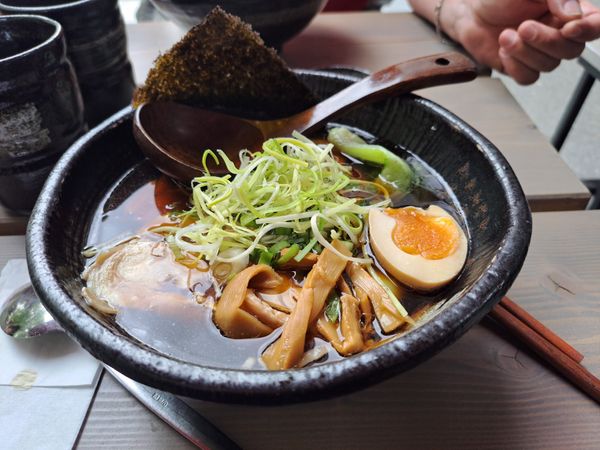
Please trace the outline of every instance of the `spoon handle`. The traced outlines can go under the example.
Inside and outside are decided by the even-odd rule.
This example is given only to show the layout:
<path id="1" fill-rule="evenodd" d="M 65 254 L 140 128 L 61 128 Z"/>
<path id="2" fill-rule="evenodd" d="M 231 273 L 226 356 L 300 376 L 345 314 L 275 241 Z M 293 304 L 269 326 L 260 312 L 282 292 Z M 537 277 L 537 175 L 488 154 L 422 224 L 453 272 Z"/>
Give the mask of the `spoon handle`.
<path id="1" fill-rule="evenodd" d="M 375 73 L 343 90 L 318 104 L 314 107 L 297 115 L 290 119 L 290 131 L 296 129 L 305 133 L 310 133 L 329 120 L 355 107 L 403 94 L 419 89 L 441 85 L 469 81 L 477 77 L 477 70 L 474 62 L 462 54 L 455 52 L 447 52 L 409 60 L 389 67 Z"/>

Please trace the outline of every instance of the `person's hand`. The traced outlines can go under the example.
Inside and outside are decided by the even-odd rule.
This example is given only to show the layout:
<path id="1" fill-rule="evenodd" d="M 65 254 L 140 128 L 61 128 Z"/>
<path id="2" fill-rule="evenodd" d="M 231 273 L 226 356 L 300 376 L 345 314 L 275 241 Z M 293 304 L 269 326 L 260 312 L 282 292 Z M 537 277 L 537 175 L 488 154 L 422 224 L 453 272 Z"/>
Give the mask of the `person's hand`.
<path id="1" fill-rule="evenodd" d="M 540 72 L 548 72 L 557 67 L 562 59 L 572 59 L 580 55 L 586 42 L 600 37 L 600 10 L 585 0 L 445 0 L 440 17 L 442 28 L 450 37 L 457 41 L 480 62 L 509 75 L 522 84 L 530 84 L 536 81 Z"/>

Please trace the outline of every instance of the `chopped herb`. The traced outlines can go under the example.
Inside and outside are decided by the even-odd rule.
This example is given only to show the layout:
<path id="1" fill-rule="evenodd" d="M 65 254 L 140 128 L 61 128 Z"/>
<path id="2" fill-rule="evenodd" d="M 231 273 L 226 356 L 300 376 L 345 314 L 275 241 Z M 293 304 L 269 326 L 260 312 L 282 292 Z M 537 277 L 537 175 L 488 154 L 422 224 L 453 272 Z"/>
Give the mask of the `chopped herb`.
<path id="1" fill-rule="evenodd" d="M 288 262 L 294 257 L 297 255 L 300 250 L 300 246 L 297 244 L 293 244 L 288 248 L 284 254 L 280 256 L 278 260 L 276 262 L 277 265 L 282 265 Z"/>
<path id="2" fill-rule="evenodd" d="M 285 240 L 278 242 L 274 244 L 269 248 L 269 252 L 273 254 L 273 255 L 277 255 L 282 250 L 285 248 L 289 247 L 289 242 Z"/>
<path id="3" fill-rule="evenodd" d="M 298 245 L 301 249 L 294 258 L 304 257 L 309 252 L 319 252 L 326 248 L 333 249 L 331 240 L 340 238 L 357 242 L 364 228 L 364 220 L 371 207 L 385 207 L 390 205 L 392 199 L 384 196 L 378 202 L 367 207 L 358 205 L 356 199 L 343 197 L 339 192 L 345 189 L 352 180 L 350 167 L 337 162 L 332 152 L 333 145 L 320 146 L 297 133 L 291 138 L 275 138 L 264 143 L 262 150 L 252 153 L 245 151 L 240 154 L 240 166 L 236 166 L 222 150 L 213 151 L 230 173 L 222 177 L 206 174 L 194 178 L 192 183 L 191 208 L 186 214 L 186 222 L 165 232 L 174 237 L 174 243 L 184 251 L 197 255 L 206 261 L 234 262 L 246 260 L 255 249 L 265 250 L 281 241 Z M 228 257 L 222 255 L 230 247 L 245 249 L 234 256 Z M 371 263 L 369 258 L 348 256 L 347 260 L 359 263 Z M 269 255 L 257 254 L 252 260 L 268 262 Z M 280 256 L 278 252 L 270 251 L 272 264 Z M 210 153 L 206 159 L 212 161 Z"/>
<path id="4" fill-rule="evenodd" d="M 325 309 L 325 315 L 327 319 L 331 322 L 338 322 L 340 319 L 340 300 L 339 295 L 334 290 L 329 297 Z"/>
<path id="5" fill-rule="evenodd" d="M 243 226 L 256 226 L 256 222 L 255 221 L 256 217 L 251 214 L 245 214 L 240 216 L 240 224 Z"/>
<path id="6" fill-rule="evenodd" d="M 249 259 L 253 264 L 257 264 L 262 252 L 262 250 L 258 249 L 254 249 L 251 253 L 249 257 Z"/>
<path id="7" fill-rule="evenodd" d="M 294 258 L 295 261 L 300 262 L 311 250 L 317 243 L 317 238 L 315 237 L 310 240 L 310 241 Z"/>
<path id="8" fill-rule="evenodd" d="M 271 265 L 273 258 L 273 253 L 266 251 L 262 250 L 264 251 L 261 251 L 260 256 L 258 260 L 258 264 L 262 264 Z"/>
<path id="9" fill-rule="evenodd" d="M 304 233 L 302 234 L 294 234 L 291 239 L 291 242 L 296 243 L 303 248 L 310 240 L 311 239 L 308 233 Z"/>

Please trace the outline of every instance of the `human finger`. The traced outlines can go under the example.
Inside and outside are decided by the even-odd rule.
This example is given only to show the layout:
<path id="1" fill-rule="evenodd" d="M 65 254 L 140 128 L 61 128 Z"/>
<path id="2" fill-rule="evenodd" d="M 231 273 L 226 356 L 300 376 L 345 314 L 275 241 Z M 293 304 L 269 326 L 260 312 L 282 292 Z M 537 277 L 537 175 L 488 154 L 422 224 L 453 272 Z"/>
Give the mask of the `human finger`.
<path id="1" fill-rule="evenodd" d="M 499 56 L 503 66 L 503 72 L 511 77 L 520 84 L 526 85 L 534 83 L 539 77 L 539 72 L 536 71 L 530 68 L 511 56 L 501 47 L 499 51 Z"/>
<path id="2" fill-rule="evenodd" d="M 579 0 L 547 0 L 548 8 L 553 15 L 561 20 L 566 21 L 564 22 L 580 18 L 583 14 L 583 13 Z"/>
<path id="3" fill-rule="evenodd" d="M 527 20 L 518 27 L 517 32 L 522 41 L 527 45 L 551 57 L 558 59 L 573 59 L 580 55 L 584 48 L 584 44 L 565 38 L 561 31 L 533 20 Z"/>
<path id="4" fill-rule="evenodd" d="M 562 36 L 568 39 L 582 43 L 594 40 L 600 38 L 600 9 L 593 9 L 585 14 L 583 18 L 566 23 L 562 28 L 561 31 Z"/>
<path id="5" fill-rule="evenodd" d="M 500 34 L 498 42 L 500 46 L 508 56 L 514 58 L 527 67 L 537 72 L 548 72 L 555 69 L 560 63 L 560 58 L 556 58 L 534 48 L 525 43 L 519 36 L 516 30 L 506 29 Z"/>

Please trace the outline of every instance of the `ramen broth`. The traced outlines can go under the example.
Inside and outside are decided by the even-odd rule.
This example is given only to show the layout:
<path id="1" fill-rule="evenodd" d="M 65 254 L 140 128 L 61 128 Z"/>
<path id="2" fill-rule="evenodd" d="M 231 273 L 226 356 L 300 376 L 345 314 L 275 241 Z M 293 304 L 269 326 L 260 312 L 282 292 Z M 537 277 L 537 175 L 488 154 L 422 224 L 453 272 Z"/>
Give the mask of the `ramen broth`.
<path id="1" fill-rule="evenodd" d="M 190 290 L 185 301 L 174 302 L 168 305 L 160 304 L 148 308 L 134 303 L 118 308 L 114 320 L 119 327 L 134 338 L 159 352 L 184 361 L 214 367 L 266 370 L 259 357 L 281 332 L 281 328 L 275 329 L 270 335 L 259 338 L 233 339 L 224 337 L 212 320 L 212 301 L 198 302 L 197 297 Z M 86 249 L 105 250 L 135 235 L 159 242 L 162 237 L 147 231 L 149 227 L 169 222 L 169 212 L 185 207 L 187 192 L 159 173 L 145 160 L 136 166 L 118 182 L 103 200 L 90 228 Z M 424 207 L 435 204 L 450 212 L 460 225 L 464 222 L 456 212 L 450 190 L 435 172 L 416 156 L 400 148 L 394 148 L 398 153 L 405 158 L 419 176 L 421 183 L 409 194 L 391 193 L 392 207 L 400 207 L 408 205 Z M 396 283 L 395 290 L 410 315 L 415 319 L 432 305 L 448 297 L 443 290 L 430 294 L 418 294 Z M 343 358 L 329 343 L 317 336 L 312 341 L 314 346 L 325 346 L 328 352 L 319 359 L 319 363 Z M 406 327 L 389 336 L 383 334 L 378 322 L 374 319 L 373 326 L 378 343 L 403 335 Z M 356 176 L 368 179 L 373 179 L 372 169 L 358 162 L 351 162 Z M 287 291 L 280 294 L 262 296 L 264 300 L 286 305 Z M 306 273 L 290 272 L 290 286 L 300 286 Z M 385 273 L 374 256 L 370 254 L 380 272 Z M 95 261 L 92 256 L 87 261 L 87 267 Z M 122 191 L 131 192 L 124 200 Z"/>

